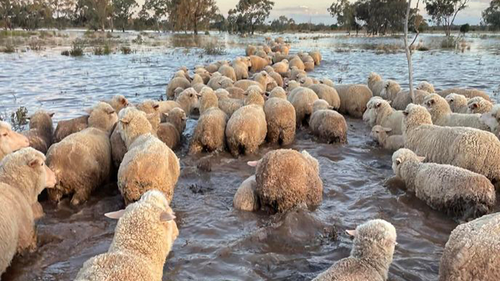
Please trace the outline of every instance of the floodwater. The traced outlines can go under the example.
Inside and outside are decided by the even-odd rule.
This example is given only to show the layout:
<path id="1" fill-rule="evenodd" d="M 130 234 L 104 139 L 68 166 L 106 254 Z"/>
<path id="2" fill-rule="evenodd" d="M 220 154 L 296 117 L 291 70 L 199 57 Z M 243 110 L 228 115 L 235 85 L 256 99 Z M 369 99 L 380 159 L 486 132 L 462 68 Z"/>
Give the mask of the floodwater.
<path id="1" fill-rule="evenodd" d="M 240 183 L 255 172 L 246 161 L 257 159 L 275 147 L 264 145 L 257 154 L 236 159 L 225 153 L 212 155 L 186 156 L 188 140 L 197 121 L 190 118 L 185 134 L 184 146 L 176 152 L 181 160 L 181 173 L 172 203 L 180 233 L 165 264 L 163 280 L 309 280 L 338 260 L 349 255 L 352 243 L 344 231 L 370 219 L 381 218 L 393 223 L 398 232 L 397 245 L 388 280 L 436 280 L 442 251 L 450 233 L 457 225 L 456 221 L 432 209 L 404 190 L 404 185 L 392 178 L 391 153 L 375 146 L 369 137 L 370 128 L 359 119 L 346 118 L 349 125 L 348 145 L 330 145 L 318 143 L 306 130 L 299 131 L 295 142 L 290 148 L 307 151 L 319 160 L 324 187 L 323 202 L 315 211 L 296 210 L 284 215 L 268 215 L 262 212 L 250 213 L 232 210 L 232 199 Z M 0 112 L 8 113 L 23 105 L 32 113 L 40 108 L 55 112 L 54 121 L 80 116 L 86 107 L 115 94 L 125 94 L 133 103 L 149 98 L 156 99 L 164 93 L 166 84 L 176 69 L 182 65 L 192 68 L 196 65 L 215 60 L 243 55 L 245 43 L 263 41 L 262 37 L 240 39 L 225 34 L 204 39 L 227 43 L 226 54 L 217 56 L 200 55 L 200 49 L 179 46 L 186 37 L 164 35 L 162 45 L 151 47 L 139 46 L 137 52 L 131 55 L 91 56 L 70 58 L 59 55 L 60 49 L 12 54 L 0 54 Z M 38 223 L 39 250 L 16 258 L 2 280 L 69 280 L 75 277 L 84 262 L 91 257 L 106 251 L 112 239 L 116 222 L 105 218 L 102 214 L 124 207 L 115 183 L 111 183 L 94 192 L 90 201 L 79 207 L 71 207 L 67 199 L 56 205 L 41 199 L 46 215 Z M 338 83 L 364 83 L 371 70 L 405 85 L 406 61 L 404 53 L 387 54 L 378 52 L 376 46 L 400 44 L 401 38 L 357 38 L 342 36 L 298 39 L 299 35 L 288 35 L 292 40 L 292 51 L 321 49 L 324 61 L 310 76 L 326 76 Z M 439 89 L 455 86 L 466 86 L 484 89 L 494 98 L 499 89 L 500 53 L 500 37 L 488 36 L 487 38 L 467 37 L 472 49 L 463 53 L 438 49 L 414 53 L 415 81 L 429 80 Z M 440 40 L 438 36 L 423 36 L 424 44 Z M 210 162 L 210 171 L 198 169 L 198 163 Z"/>

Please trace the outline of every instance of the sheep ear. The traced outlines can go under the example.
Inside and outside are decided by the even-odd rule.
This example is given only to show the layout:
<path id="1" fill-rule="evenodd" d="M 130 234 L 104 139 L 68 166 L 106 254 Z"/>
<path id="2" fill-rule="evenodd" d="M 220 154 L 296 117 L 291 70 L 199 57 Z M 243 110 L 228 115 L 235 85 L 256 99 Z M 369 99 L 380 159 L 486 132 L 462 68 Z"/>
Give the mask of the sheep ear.
<path id="1" fill-rule="evenodd" d="M 161 114 L 165 117 L 169 117 L 169 113 L 163 113 Z"/>
<path id="2" fill-rule="evenodd" d="M 384 128 L 382 129 L 386 132 L 391 132 L 392 130 L 392 128 Z"/>
<path id="3" fill-rule="evenodd" d="M 115 113 L 115 110 L 111 108 L 110 108 L 105 111 L 109 114 L 111 114 Z"/>
<path id="4" fill-rule="evenodd" d="M 422 156 L 417 156 L 417 159 L 421 162 L 423 162 L 424 161 L 426 157 Z"/>
<path id="5" fill-rule="evenodd" d="M 389 100 L 386 102 L 390 105 L 392 102 L 393 101 Z"/>
<path id="6" fill-rule="evenodd" d="M 398 165 L 402 163 L 401 159 L 399 158 L 396 159 L 396 164 Z"/>
<path id="7" fill-rule="evenodd" d="M 476 108 L 479 106 L 475 103 L 473 103 L 471 104 L 472 108 Z"/>
<path id="8" fill-rule="evenodd" d="M 156 104 L 153 104 L 153 109 L 155 109 L 155 110 L 159 108 L 159 104 L 158 103 L 154 103 Z"/>
<path id="9" fill-rule="evenodd" d="M 354 237 L 356 237 L 356 233 L 357 234 L 356 230 L 346 230 L 346 233 L 351 236 Z"/>
<path id="10" fill-rule="evenodd" d="M 54 112 L 50 112 L 52 113 L 49 113 L 49 116 L 52 118 L 53 117 L 55 113 Z"/>
<path id="11" fill-rule="evenodd" d="M 31 160 L 28 163 L 28 165 L 32 168 L 34 168 L 42 165 L 43 161 L 42 160 L 38 158 L 35 158 Z"/>
<path id="12" fill-rule="evenodd" d="M 165 222 L 172 221 L 176 218 L 175 214 L 166 212 L 162 212 L 160 215 L 160 221 Z"/>
<path id="13" fill-rule="evenodd" d="M 124 105 L 128 105 L 128 100 L 126 98 L 122 98 L 120 101 L 121 104 Z"/>
<path id="14" fill-rule="evenodd" d="M 260 160 L 256 161 L 248 161 L 247 164 L 248 166 L 255 167 L 259 164 Z"/>
<path id="15" fill-rule="evenodd" d="M 109 212 L 104 214 L 105 216 L 106 217 L 112 219 L 119 219 L 124 215 L 125 211 L 124 209 L 121 210 L 113 212 Z"/>
<path id="16" fill-rule="evenodd" d="M 121 118 L 119 121 L 123 124 L 125 124 L 126 125 L 130 123 L 130 119 L 128 118 Z"/>

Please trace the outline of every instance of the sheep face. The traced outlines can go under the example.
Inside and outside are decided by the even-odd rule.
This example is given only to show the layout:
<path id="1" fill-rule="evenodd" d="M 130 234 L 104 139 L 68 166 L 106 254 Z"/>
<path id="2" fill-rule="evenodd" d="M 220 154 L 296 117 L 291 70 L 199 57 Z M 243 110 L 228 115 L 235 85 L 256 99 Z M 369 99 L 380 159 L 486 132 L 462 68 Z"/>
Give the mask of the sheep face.
<path id="1" fill-rule="evenodd" d="M 379 125 L 375 125 L 372 129 L 371 134 L 372 139 L 380 143 L 387 138 L 387 134 L 393 130 L 390 128 L 385 128 Z"/>
<path id="2" fill-rule="evenodd" d="M 150 114 L 154 113 L 159 114 L 159 108 L 160 106 L 158 102 L 156 101 L 151 100 L 147 100 L 142 103 L 138 105 L 137 104 L 137 109 L 144 112 L 148 114 Z"/>
<path id="3" fill-rule="evenodd" d="M 423 104 L 424 106 L 429 112 L 432 116 L 440 114 L 444 114 L 451 113 L 451 109 L 449 105 L 444 98 L 436 94 L 431 94 L 424 98 Z"/>
<path id="4" fill-rule="evenodd" d="M 149 122 L 145 113 L 134 108 L 126 108 L 120 112 L 120 122 L 121 130 L 119 130 L 121 138 L 125 143 L 128 148 L 138 136 L 152 132 L 152 127 L 150 122 Z"/>
<path id="5" fill-rule="evenodd" d="M 0 176 L 3 182 L 16 185 L 25 194 L 29 200 L 34 202 L 37 201 L 37 197 L 44 188 L 53 188 L 56 184 L 56 177 L 53 171 L 45 165 L 45 157 L 41 152 L 29 147 L 7 155 L 0 163 L 4 172 Z"/>
<path id="6" fill-rule="evenodd" d="M 88 121 L 90 127 L 95 127 L 100 129 L 106 132 L 111 132 L 118 119 L 117 113 L 112 106 L 104 102 L 100 102 L 90 111 L 90 115 Z"/>
<path id="7" fill-rule="evenodd" d="M 417 156 L 412 150 L 402 148 L 393 153 L 392 160 L 392 168 L 394 173 L 397 177 L 402 178 L 401 168 L 403 164 L 407 162 L 412 161 L 422 162 L 425 158 L 426 157 L 421 157 Z"/>
<path id="8" fill-rule="evenodd" d="M 417 127 L 424 124 L 432 124 L 432 119 L 430 114 L 427 110 L 427 109 L 422 106 L 413 104 L 409 104 L 403 112 L 404 117 L 403 121 L 403 125 L 404 131 L 405 131 L 410 128 Z"/>
<path id="9" fill-rule="evenodd" d="M 500 105 L 494 105 L 490 112 L 482 114 L 480 118 L 482 122 L 483 122 L 490 128 L 492 132 L 496 132 L 500 123 Z"/>
<path id="10" fill-rule="evenodd" d="M 380 75 L 374 72 L 371 72 L 368 78 L 368 84 L 379 81 L 383 80 L 382 79 Z"/>
<path id="11" fill-rule="evenodd" d="M 110 105 L 114 108 L 117 113 L 121 111 L 121 109 L 125 108 L 125 107 L 129 106 L 129 101 L 122 95 L 115 95 L 112 99 Z"/>
<path id="12" fill-rule="evenodd" d="M 0 121 L 0 156 L 8 154 L 12 152 L 29 146 L 29 140 L 25 136 L 14 131 L 12 131 L 10 124 L 6 123 L 7 122 Z"/>
<path id="13" fill-rule="evenodd" d="M 354 243 L 351 255 L 357 258 L 369 259 L 383 266 L 387 269 L 392 261 L 394 250 L 397 243 L 396 241 L 397 235 L 394 226 L 385 220 L 375 219 L 362 224 L 357 227 L 356 230 L 346 232 L 349 234 L 354 236 Z"/>
<path id="14" fill-rule="evenodd" d="M 381 108 L 383 100 L 382 98 L 377 96 L 378 97 L 372 97 L 367 103 L 365 112 L 363 114 L 363 121 L 368 123 L 370 126 L 374 126 L 376 122 L 377 114 L 377 109 Z"/>
<path id="15" fill-rule="evenodd" d="M 435 91 L 433 85 L 425 81 L 423 81 L 418 84 L 416 88 L 418 90 L 427 91 L 429 93 L 434 93 Z"/>

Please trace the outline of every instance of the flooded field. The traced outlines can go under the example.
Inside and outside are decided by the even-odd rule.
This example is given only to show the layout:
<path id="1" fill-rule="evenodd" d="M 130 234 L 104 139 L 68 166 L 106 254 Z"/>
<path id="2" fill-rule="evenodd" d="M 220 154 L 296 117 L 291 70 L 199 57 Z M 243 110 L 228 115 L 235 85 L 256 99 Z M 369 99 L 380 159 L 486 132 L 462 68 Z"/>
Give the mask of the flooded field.
<path id="1" fill-rule="evenodd" d="M 323 202 L 315 211 L 296 210 L 285 215 L 270 216 L 264 213 L 249 213 L 232 210 L 232 199 L 240 183 L 255 172 L 245 161 L 257 159 L 275 147 L 264 145 L 257 155 L 234 158 L 228 153 L 187 157 L 187 144 L 197 120 L 190 119 L 184 135 L 184 145 L 176 152 L 181 160 L 181 173 L 172 204 L 180 233 L 166 262 L 163 280 L 309 280 L 338 260 L 349 255 L 352 243 L 343 231 L 373 218 L 382 218 L 394 224 L 398 233 L 396 249 L 388 280 L 436 280 L 443 247 L 457 222 L 434 210 L 404 190 L 400 182 L 392 180 L 391 153 L 375 146 L 369 138 L 370 127 L 358 119 L 346 118 L 349 126 L 348 145 L 330 145 L 317 143 L 307 131 L 301 130 L 291 148 L 299 150 L 305 149 L 319 160 L 324 187 Z M 0 55 L 0 113 L 7 114 L 25 105 L 31 114 L 39 108 L 55 112 L 54 121 L 72 118 L 84 114 L 84 109 L 115 94 L 123 94 L 133 102 L 159 98 L 175 70 L 184 65 L 191 69 L 197 64 L 244 55 L 245 44 L 263 42 L 263 37 L 241 38 L 224 35 L 202 36 L 199 43 L 189 36 L 159 35 L 157 45 L 132 45 L 135 52 L 129 55 L 117 54 L 106 56 L 87 55 L 80 58 L 60 56 L 63 47 L 52 47 L 40 52 L 31 51 Z M 94 192 L 90 201 L 79 207 L 71 207 L 67 199 L 57 205 L 41 200 L 46 214 L 38 223 L 39 248 L 37 252 L 16 258 L 2 280 L 71 280 L 88 258 L 106 251 L 112 239 L 116 222 L 105 218 L 103 214 L 123 207 L 122 198 L 113 182 Z M 385 78 L 398 81 L 403 87 L 407 86 L 406 58 L 402 52 L 386 52 L 381 45 L 395 48 L 403 43 L 401 38 L 374 38 L 337 36 L 301 38 L 297 35 L 284 35 L 292 41 L 292 51 L 319 49 L 323 56 L 323 63 L 308 75 L 316 77 L 327 76 L 337 83 L 365 83 L 369 73 L 374 70 Z M 472 48 L 464 53 L 430 47 L 430 51 L 418 51 L 414 54 L 415 82 L 428 80 L 438 89 L 460 86 L 476 87 L 485 90 L 496 100 L 500 87 L 500 36 L 466 37 Z M 198 46 L 208 41 L 226 45 L 225 55 L 207 56 Z M 440 44 L 441 36 L 422 36 L 424 45 Z M 211 172 L 196 168 L 200 161 L 210 161 Z"/>

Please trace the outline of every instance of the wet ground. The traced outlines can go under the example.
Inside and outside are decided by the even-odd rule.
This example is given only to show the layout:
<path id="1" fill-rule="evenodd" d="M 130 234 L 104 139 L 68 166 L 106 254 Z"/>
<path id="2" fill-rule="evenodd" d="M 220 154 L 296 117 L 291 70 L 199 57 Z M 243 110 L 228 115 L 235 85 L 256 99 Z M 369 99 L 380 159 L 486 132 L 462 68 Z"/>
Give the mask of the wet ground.
<path id="1" fill-rule="evenodd" d="M 175 153 L 180 157 L 182 171 L 175 192 L 172 207 L 176 213 L 180 234 L 165 264 L 163 280 L 309 280 L 334 262 L 349 255 L 352 242 L 343 232 L 369 219 L 382 218 L 394 224 L 398 233 L 396 249 L 388 280 L 436 280 L 442 251 L 450 232 L 458 224 L 454 220 L 430 208 L 412 195 L 405 192 L 402 183 L 392 179 L 391 153 L 375 146 L 369 139 L 369 127 L 360 120 L 348 118 L 348 145 L 329 145 L 316 142 L 306 130 L 300 130 L 292 149 L 306 150 L 319 160 L 324 187 L 323 204 L 314 211 L 297 210 L 284 215 L 270 216 L 264 213 L 249 213 L 232 210 L 232 198 L 240 183 L 255 172 L 245 161 L 257 159 L 275 147 L 264 145 L 257 155 L 234 158 L 227 153 L 186 157 L 187 143 Z M 179 47 L 167 49 L 156 47 L 125 56 L 118 54 L 105 57 L 87 56 L 75 59 L 61 56 L 56 52 L 0 54 L 0 111 L 9 112 L 24 104 L 31 113 L 40 108 L 56 112 L 55 121 L 83 115 L 83 109 L 100 100 L 118 93 L 125 95 L 135 102 L 148 98 L 157 98 L 162 94 L 171 75 L 181 65 L 192 66 L 221 58 L 231 58 L 244 53 L 243 46 L 233 37 L 222 35 L 215 39 L 230 43 L 225 55 L 200 57 L 200 49 Z M 42 201 L 46 216 L 38 222 L 39 248 L 37 252 L 16 258 L 2 280 L 69 280 L 75 277 L 83 262 L 93 256 L 106 251 L 112 239 L 116 222 L 105 218 L 103 214 L 123 207 L 122 199 L 114 184 L 110 183 L 94 193 L 91 200 L 82 206 L 73 208 L 66 199 L 58 205 Z M 404 85 L 406 61 L 403 53 L 380 54 L 364 45 L 393 44 L 399 39 L 384 38 L 368 39 L 339 37 L 318 39 L 294 40 L 292 51 L 320 48 L 325 62 L 310 75 L 329 77 L 337 83 L 364 83 L 370 71 L 375 71 Z M 464 53 L 439 50 L 415 53 L 415 81 L 426 79 L 439 88 L 454 86 L 468 86 L 482 88 L 492 95 L 499 89 L 498 81 L 500 37 L 485 38 L 470 38 L 472 49 Z M 187 140 L 192 134 L 196 121 L 191 119 L 184 134 Z M 198 163 L 207 161 L 211 163 L 209 172 L 197 168 Z M 244 44 L 261 38 L 242 39 Z M 430 36 L 423 39 L 432 41 L 437 39 Z"/>

